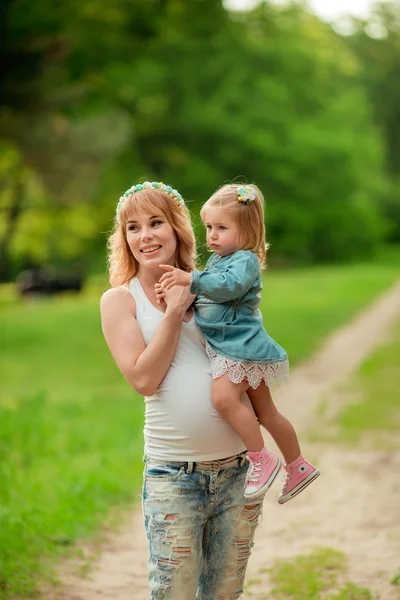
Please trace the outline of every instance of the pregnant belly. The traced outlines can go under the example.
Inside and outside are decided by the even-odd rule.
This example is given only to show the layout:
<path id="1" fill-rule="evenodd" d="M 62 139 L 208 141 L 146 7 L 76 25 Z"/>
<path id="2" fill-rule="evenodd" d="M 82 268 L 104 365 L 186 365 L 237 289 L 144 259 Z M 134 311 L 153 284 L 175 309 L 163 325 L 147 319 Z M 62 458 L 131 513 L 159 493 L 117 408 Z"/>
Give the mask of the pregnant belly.
<path id="1" fill-rule="evenodd" d="M 236 448 L 241 444 L 241 440 L 234 430 L 219 414 L 214 408 L 211 397 L 211 378 L 208 372 L 208 362 L 206 358 L 207 370 L 199 368 L 198 364 L 186 365 L 184 370 L 171 368 L 156 394 L 150 398 L 146 398 L 146 411 L 145 430 L 146 444 L 153 453 L 162 455 L 167 449 L 169 453 L 174 452 L 181 457 L 225 454 L 227 449 Z"/>

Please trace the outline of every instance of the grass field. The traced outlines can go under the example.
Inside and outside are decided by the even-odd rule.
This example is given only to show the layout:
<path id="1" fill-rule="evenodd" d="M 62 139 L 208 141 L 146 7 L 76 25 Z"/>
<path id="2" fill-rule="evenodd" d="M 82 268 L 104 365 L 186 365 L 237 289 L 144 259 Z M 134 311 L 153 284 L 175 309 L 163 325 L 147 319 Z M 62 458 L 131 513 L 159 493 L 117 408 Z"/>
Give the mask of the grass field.
<path id="1" fill-rule="evenodd" d="M 308 554 L 300 555 L 288 560 L 278 560 L 268 571 L 273 585 L 270 595 L 260 595 L 254 600 L 320 600 L 324 597 L 324 600 L 375 600 L 372 592 L 366 588 L 361 588 L 352 582 L 347 581 L 341 582 L 345 578 L 347 567 L 347 557 L 343 552 L 330 548 L 317 548 Z"/>
<path id="2" fill-rule="evenodd" d="M 347 403 L 336 418 L 336 423 L 339 427 L 341 439 L 353 443 L 357 443 L 367 435 L 373 443 L 391 433 L 396 436 L 397 446 L 400 442 L 398 432 L 400 428 L 400 322 L 398 322 L 391 340 L 375 351 L 362 365 L 358 373 L 353 380 L 351 388 L 357 395 L 359 400 L 353 403 Z"/>
<path id="3" fill-rule="evenodd" d="M 98 302 L 104 283 L 95 282 L 79 297 L 68 296 L 55 300 L 15 301 L 12 288 L 4 287 L 0 292 L 2 342 L 0 352 L 0 597 L 25 596 L 35 593 L 37 582 L 51 574 L 50 565 L 53 557 L 65 552 L 75 541 L 95 533 L 112 507 L 125 506 L 135 498 L 140 488 L 142 446 L 143 400 L 129 388 L 112 361 L 101 335 Z M 399 273 L 400 253 L 396 252 L 373 264 L 301 269 L 295 271 L 271 272 L 266 275 L 262 308 L 267 329 L 287 350 L 293 364 L 313 352 L 331 330 L 347 321 L 378 294 L 393 283 Z"/>
<path id="4" fill-rule="evenodd" d="M 393 329 L 389 340 L 377 349 L 363 362 L 358 371 L 339 391 L 342 398 L 348 399 L 340 409 L 333 415 L 329 415 L 330 410 L 329 402 L 324 401 L 321 405 L 320 413 L 321 421 L 321 429 L 319 433 L 312 432 L 309 439 L 334 443 L 338 442 L 350 445 L 360 445 L 374 447 L 398 447 L 400 443 L 398 433 L 400 426 L 400 320 Z"/>

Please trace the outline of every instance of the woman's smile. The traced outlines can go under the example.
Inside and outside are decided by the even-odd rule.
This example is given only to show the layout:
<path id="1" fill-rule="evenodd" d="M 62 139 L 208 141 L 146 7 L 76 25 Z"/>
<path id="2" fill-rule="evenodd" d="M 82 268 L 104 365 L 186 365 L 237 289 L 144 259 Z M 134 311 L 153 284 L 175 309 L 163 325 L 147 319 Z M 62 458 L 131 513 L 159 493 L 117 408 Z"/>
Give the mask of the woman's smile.
<path id="1" fill-rule="evenodd" d="M 153 253 L 159 250 L 159 249 L 163 247 L 160 245 L 151 245 L 153 246 L 146 247 L 141 249 L 140 252 L 147 254 Z"/>

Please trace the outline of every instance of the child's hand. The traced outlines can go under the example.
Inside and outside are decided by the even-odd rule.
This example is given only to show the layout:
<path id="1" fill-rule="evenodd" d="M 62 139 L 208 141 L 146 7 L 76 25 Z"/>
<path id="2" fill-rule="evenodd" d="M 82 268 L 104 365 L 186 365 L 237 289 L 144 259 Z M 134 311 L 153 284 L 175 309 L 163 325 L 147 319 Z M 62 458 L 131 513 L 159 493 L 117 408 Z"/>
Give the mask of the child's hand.
<path id="1" fill-rule="evenodd" d="M 189 287 L 191 282 L 191 274 L 170 265 L 158 265 L 163 269 L 167 271 L 167 273 L 163 274 L 159 281 L 159 282 L 166 291 L 177 285 L 185 287 Z"/>

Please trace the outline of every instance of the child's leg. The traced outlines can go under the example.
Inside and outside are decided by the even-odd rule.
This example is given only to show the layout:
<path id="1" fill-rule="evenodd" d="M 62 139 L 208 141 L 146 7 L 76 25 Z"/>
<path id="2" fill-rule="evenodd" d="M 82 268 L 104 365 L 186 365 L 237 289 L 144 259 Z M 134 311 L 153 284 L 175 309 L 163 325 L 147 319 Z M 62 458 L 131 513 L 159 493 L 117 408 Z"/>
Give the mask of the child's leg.
<path id="1" fill-rule="evenodd" d="M 258 452 L 262 450 L 265 445 L 257 418 L 253 412 L 246 406 L 240 400 L 243 394 L 249 386 L 247 380 L 237 384 L 230 381 L 227 372 L 222 376 L 212 381 L 212 394 L 213 404 L 219 413 L 235 430 L 241 438 L 249 451 Z"/>
<path id="2" fill-rule="evenodd" d="M 286 463 L 284 466 L 286 473 L 285 481 L 278 502 L 282 504 L 293 498 L 302 491 L 320 475 L 320 471 L 314 466 L 302 457 L 295 429 L 288 419 L 278 412 L 274 404 L 268 387 L 263 381 L 256 390 L 249 388 L 247 392 L 251 401 L 260 423 L 268 430 L 284 456 Z"/>
<path id="3" fill-rule="evenodd" d="M 230 381 L 227 374 L 212 381 L 212 396 L 214 405 L 218 411 L 233 427 L 247 447 L 248 451 L 247 457 L 250 465 L 246 480 L 245 498 L 254 499 L 264 494 L 274 481 L 281 467 L 281 461 L 266 448 L 256 416 L 249 408 L 242 404 L 240 400 L 244 392 L 248 390 L 249 386 L 247 381 L 237 384 Z"/>
<path id="4" fill-rule="evenodd" d="M 259 423 L 268 431 L 280 450 L 287 464 L 291 463 L 301 455 L 301 452 L 296 432 L 290 421 L 278 411 L 272 399 L 268 386 L 263 382 L 255 389 L 249 388 L 247 392 L 257 416 Z"/>

